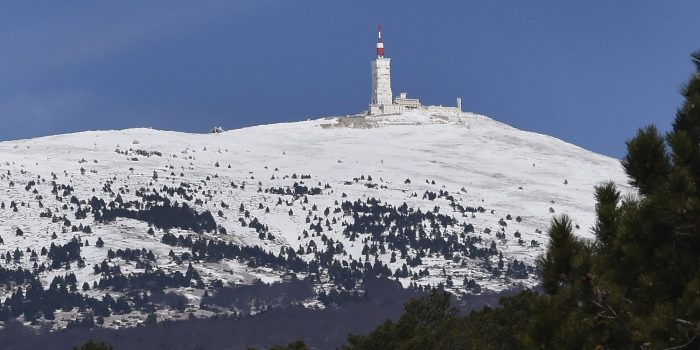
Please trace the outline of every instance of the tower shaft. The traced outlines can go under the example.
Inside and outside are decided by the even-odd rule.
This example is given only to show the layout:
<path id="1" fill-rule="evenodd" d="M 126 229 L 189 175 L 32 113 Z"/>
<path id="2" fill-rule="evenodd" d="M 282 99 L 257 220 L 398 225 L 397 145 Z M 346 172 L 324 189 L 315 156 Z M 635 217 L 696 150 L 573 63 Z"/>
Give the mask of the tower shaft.
<path id="1" fill-rule="evenodd" d="M 391 88 L 390 59 L 384 57 L 384 48 L 382 40 L 382 35 L 381 26 L 378 26 L 377 57 L 372 63 L 372 92 L 371 105 L 378 106 L 391 106 L 393 100 Z"/>
<path id="2" fill-rule="evenodd" d="M 391 76 L 390 71 L 390 58 L 379 57 L 372 62 L 372 95 L 371 104 L 379 106 L 387 106 L 392 104 Z"/>

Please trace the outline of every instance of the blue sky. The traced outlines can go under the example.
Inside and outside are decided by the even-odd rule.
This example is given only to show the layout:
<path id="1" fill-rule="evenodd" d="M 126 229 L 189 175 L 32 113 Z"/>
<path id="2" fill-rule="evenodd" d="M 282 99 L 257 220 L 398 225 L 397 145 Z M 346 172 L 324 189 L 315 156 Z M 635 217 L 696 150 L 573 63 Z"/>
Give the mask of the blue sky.
<path id="1" fill-rule="evenodd" d="M 150 1 L 0 0 L 0 141 L 84 130 L 147 127 L 203 133 L 215 125 L 230 128 L 362 112 L 370 99 L 370 60 L 374 58 L 375 27 L 382 23 L 387 56 L 392 58 L 393 92 L 405 91 L 429 104 L 453 105 L 456 96 L 463 97 L 463 110 L 484 114 L 519 128 L 549 134 L 594 151 L 619 158 L 625 153 L 624 142 L 642 125 L 654 123 L 667 130 L 682 99 L 677 92 L 693 70 L 688 55 L 699 48 L 700 1 L 589 0 L 585 1 L 481 1 L 257 0 L 215 1 L 154 0 Z"/>

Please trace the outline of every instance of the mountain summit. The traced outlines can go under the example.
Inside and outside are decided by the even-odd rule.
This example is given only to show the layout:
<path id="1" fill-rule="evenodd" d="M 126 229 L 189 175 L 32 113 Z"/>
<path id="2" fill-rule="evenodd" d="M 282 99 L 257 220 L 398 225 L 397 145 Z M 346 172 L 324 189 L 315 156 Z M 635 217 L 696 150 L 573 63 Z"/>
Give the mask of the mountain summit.
<path id="1" fill-rule="evenodd" d="M 609 179 L 623 186 L 628 181 L 618 160 L 590 152 L 550 136 L 522 131 L 483 116 L 467 113 L 421 109 L 394 115 L 333 118 L 252 127 L 210 134 L 195 134 L 145 129 L 85 132 L 0 143 L 0 228 L 2 261 L 0 273 L 0 322 L 15 318 L 59 328 L 68 324 L 99 322 L 106 327 L 123 327 L 154 320 L 182 318 L 191 313 L 199 317 L 260 312 L 259 297 L 267 308 L 293 303 L 320 309 L 334 304 L 341 297 L 362 296 L 363 282 L 376 277 L 397 280 L 406 288 L 419 289 L 438 286 L 459 294 L 476 294 L 538 284 L 534 262 L 547 243 L 546 230 L 553 214 L 570 214 L 580 236 L 589 237 L 594 220 L 593 186 Z M 245 285 L 294 284 L 297 295 L 280 297 L 274 289 L 255 297 L 253 304 L 224 298 Z"/>

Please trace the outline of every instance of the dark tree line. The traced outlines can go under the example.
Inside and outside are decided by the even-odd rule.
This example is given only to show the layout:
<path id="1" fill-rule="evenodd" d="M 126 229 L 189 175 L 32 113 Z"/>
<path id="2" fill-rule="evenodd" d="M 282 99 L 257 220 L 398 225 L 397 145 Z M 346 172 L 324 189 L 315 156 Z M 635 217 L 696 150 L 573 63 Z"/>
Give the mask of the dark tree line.
<path id="1" fill-rule="evenodd" d="M 318 187 L 313 187 L 309 188 L 308 186 L 302 185 L 295 182 L 291 188 L 289 187 L 284 188 L 282 187 L 272 187 L 265 189 L 265 193 L 275 194 L 282 195 L 288 195 L 292 196 L 296 199 L 308 195 L 318 195 L 322 193 L 322 189 Z"/>
<path id="2" fill-rule="evenodd" d="M 160 229 L 166 230 L 176 228 L 198 232 L 209 232 L 216 230 L 217 226 L 214 218 L 210 211 L 198 212 L 186 203 L 181 204 L 177 203 L 172 204 L 168 201 L 161 204 L 150 205 L 143 209 L 138 209 L 132 210 L 124 208 L 120 205 L 113 208 L 109 208 L 102 202 L 93 197 L 92 204 L 95 220 L 102 222 L 114 221 L 117 217 L 133 219 L 146 222 Z"/>
<path id="3" fill-rule="evenodd" d="M 251 310 L 264 310 L 276 307 L 287 307 L 315 297 L 312 281 L 306 280 L 299 280 L 294 278 L 287 282 L 281 282 L 268 284 L 258 281 L 250 285 L 242 285 L 216 288 L 211 295 L 207 294 L 201 299 L 202 306 L 207 307 L 217 306 L 237 310 L 245 314 L 249 314 Z"/>
<path id="4" fill-rule="evenodd" d="M 96 286 L 101 289 L 110 289 L 116 291 L 138 291 L 145 290 L 154 292 L 161 291 L 166 288 L 188 287 L 194 286 L 201 289 L 204 285 L 198 272 L 190 264 L 184 275 L 179 270 L 169 274 L 159 269 L 151 271 L 133 273 L 126 275 L 122 274 L 120 270 L 113 271 L 108 269 L 109 273 L 105 274 L 104 262 L 99 271 L 103 274 Z"/>
<path id="5" fill-rule="evenodd" d="M 41 281 L 35 278 L 25 283 L 25 288 L 20 286 L 11 293 L 0 305 L 0 321 L 7 321 L 22 316 L 29 322 L 33 322 L 42 317 L 47 320 L 54 320 L 56 310 L 70 310 L 74 308 L 91 309 L 94 315 L 104 317 L 109 316 L 112 312 L 119 313 L 130 312 L 131 308 L 125 298 L 121 297 L 115 300 L 107 293 L 102 300 L 85 296 L 78 292 L 77 280 L 74 274 L 68 274 L 64 276 L 55 276 L 47 290 L 43 287 Z"/>

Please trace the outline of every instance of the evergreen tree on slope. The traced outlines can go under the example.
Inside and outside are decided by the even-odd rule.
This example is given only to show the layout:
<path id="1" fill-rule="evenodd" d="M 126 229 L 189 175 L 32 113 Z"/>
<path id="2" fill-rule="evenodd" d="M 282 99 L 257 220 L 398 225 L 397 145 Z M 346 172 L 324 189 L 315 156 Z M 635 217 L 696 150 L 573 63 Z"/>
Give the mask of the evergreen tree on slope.
<path id="1" fill-rule="evenodd" d="M 539 262 L 547 295 L 536 300 L 535 315 L 521 337 L 526 347 L 544 349 L 579 348 L 606 348 L 666 349 L 699 348 L 700 342 L 700 51 L 692 55 L 697 71 L 682 90 L 685 102 L 678 111 L 671 131 L 662 136 L 654 126 L 643 127 L 627 144 L 628 152 L 622 164 L 638 194 L 623 198 L 612 182 L 596 187 L 596 208 L 597 220 L 594 230 L 597 239 L 590 245 L 573 236 L 567 218 L 556 219 L 551 226 L 549 251 Z"/>

